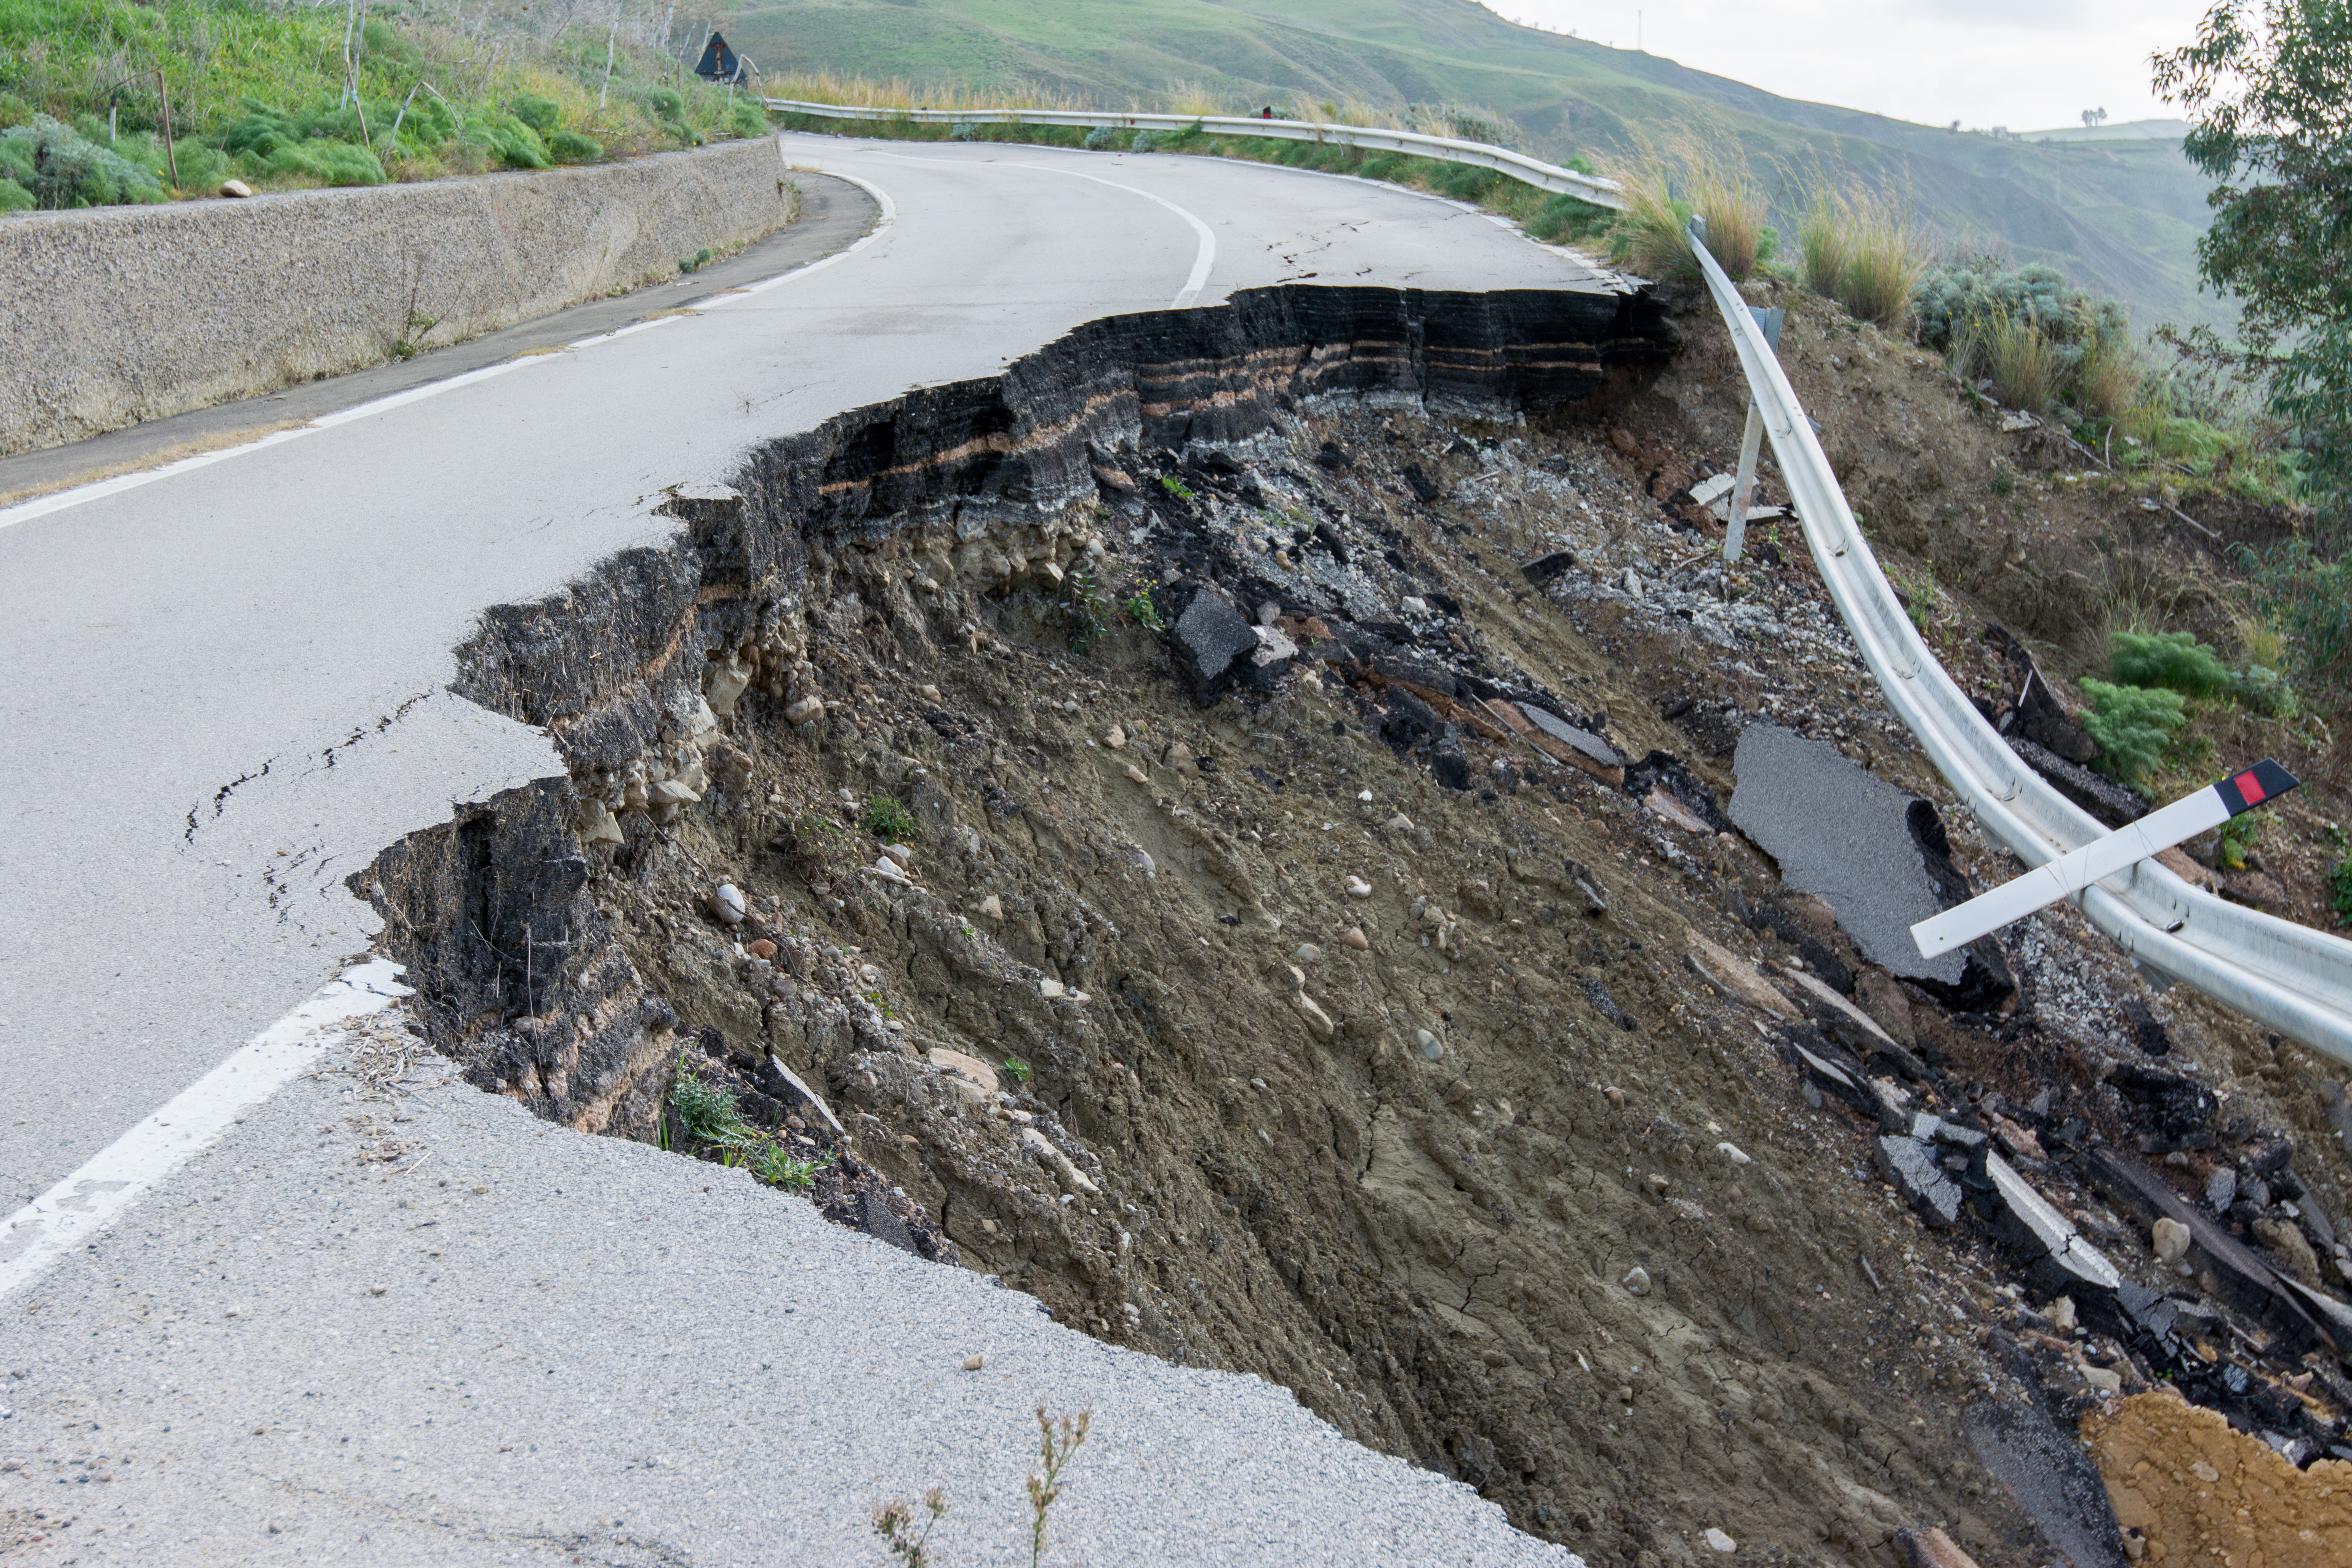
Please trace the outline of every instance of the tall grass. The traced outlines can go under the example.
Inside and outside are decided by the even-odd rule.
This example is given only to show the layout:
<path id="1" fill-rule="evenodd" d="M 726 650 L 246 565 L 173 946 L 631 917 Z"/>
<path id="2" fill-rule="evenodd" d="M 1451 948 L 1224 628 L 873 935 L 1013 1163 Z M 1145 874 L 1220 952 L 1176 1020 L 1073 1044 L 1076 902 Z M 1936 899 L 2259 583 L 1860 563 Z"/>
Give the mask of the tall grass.
<path id="1" fill-rule="evenodd" d="M 1853 192 L 1833 189 L 1827 176 L 1817 173 L 1811 195 L 1797 224 L 1801 277 L 1807 289 L 1838 301 L 1852 316 L 1892 331 L 1906 325 L 1927 263 L 1906 207 L 1889 192 L 1867 189 Z"/>
<path id="2" fill-rule="evenodd" d="M 2011 406 L 2037 412 L 2046 408 L 2059 391 L 2062 366 L 2058 342 L 2033 321 L 2000 310 L 1972 321 L 1968 336 L 1971 358 L 1992 382 L 2000 401 Z"/>
<path id="3" fill-rule="evenodd" d="M 2086 346 L 2076 372 L 2076 395 L 2083 411 L 2093 417 L 2121 418 L 2141 402 L 2141 390 L 2148 379 L 2146 366 L 2131 343 L 2119 336 L 2102 335 Z"/>
<path id="4" fill-rule="evenodd" d="M 1682 132 L 1662 143 L 1639 137 L 1634 168 L 1620 176 L 1627 208 L 1609 237 L 1612 258 L 1619 265 L 1655 279 L 1696 278 L 1699 271 L 1685 237 L 1685 226 L 1695 214 L 1706 217 L 1707 248 L 1730 278 L 1745 280 L 1757 266 L 1766 226 L 1767 202 L 1738 142 L 1727 133 L 1710 133 L 1706 129 Z"/>

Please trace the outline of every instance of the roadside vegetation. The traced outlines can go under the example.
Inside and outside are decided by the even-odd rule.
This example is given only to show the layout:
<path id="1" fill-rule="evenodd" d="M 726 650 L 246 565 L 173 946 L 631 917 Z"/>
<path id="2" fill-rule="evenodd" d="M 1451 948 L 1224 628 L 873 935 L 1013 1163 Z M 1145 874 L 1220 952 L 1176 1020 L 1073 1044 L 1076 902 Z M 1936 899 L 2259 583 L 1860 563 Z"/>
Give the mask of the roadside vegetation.
<path id="1" fill-rule="evenodd" d="M 544 34 L 529 29 L 526 10 L 502 20 L 494 8 L 442 11 L 435 5 L 272 7 L 257 0 L 0 0 L 0 211 L 148 203 L 215 195 L 230 178 L 255 189 L 363 184 L 596 162 L 765 132 L 767 120 L 751 95 L 702 82 L 689 72 L 698 40 L 620 37 L 616 26 L 563 26 Z"/>

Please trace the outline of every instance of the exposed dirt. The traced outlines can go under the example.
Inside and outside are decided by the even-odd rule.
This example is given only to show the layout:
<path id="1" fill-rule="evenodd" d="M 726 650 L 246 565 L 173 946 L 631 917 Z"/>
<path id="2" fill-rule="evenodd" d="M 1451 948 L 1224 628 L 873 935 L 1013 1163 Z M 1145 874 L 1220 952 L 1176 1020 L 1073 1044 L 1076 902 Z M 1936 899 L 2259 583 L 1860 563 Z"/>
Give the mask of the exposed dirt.
<path id="1" fill-rule="evenodd" d="M 2082 1174 L 2101 1146 L 2137 1150 L 2186 1185 L 2286 1134 L 2309 1212 L 2345 1214 L 2351 1194 L 2322 1065 L 2179 988 L 2159 994 L 2068 910 L 2034 918 L 2000 939 L 2007 994 L 1958 998 L 1880 971 L 1722 817 L 1741 727 L 1766 718 L 1817 738 L 1930 802 L 1948 798 L 1870 683 L 1790 531 L 1726 579 L 1686 485 L 1736 453 L 1741 400 L 1717 331 L 1695 318 L 1674 364 L 1629 369 L 1530 421 L 1493 398 L 1466 412 L 1372 389 L 1298 401 L 1222 438 L 1097 445 L 1083 497 L 977 530 L 858 520 L 739 550 L 788 562 L 793 592 L 707 649 L 698 694 L 635 757 L 580 748 L 572 779 L 519 793 L 386 856 L 373 887 L 442 1047 L 482 1084 L 591 1130 L 657 1137 L 675 1072 L 726 1079 L 785 1145 L 862 1174 L 919 1249 L 998 1275 L 1088 1332 L 1185 1362 L 1262 1373 L 1359 1439 L 1472 1482 L 1525 1527 L 1612 1565 L 1709 1562 L 1708 1528 L 1773 1561 L 1895 1563 L 1900 1531 L 1939 1524 L 1989 1568 L 2048 1562 L 2045 1538 L 1970 1450 L 1969 1403 L 2095 1399 L 2176 1371 L 2085 1306 L 2079 1333 L 1982 1213 L 1930 1231 L 1873 1163 L 1881 1125 L 1790 1066 L 1802 1043 L 2000 1144 L 2133 1279 L 2168 1287 L 2141 1225 Z M 1950 473 L 2005 443 L 1915 355 L 1798 310 L 1783 351 L 1875 530 L 1937 562 L 1956 674 L 2000 697 L 2005 668 L 1975 632 L 1997 616 L 2057 659 L 2083 655 L 2073 508 L 2132 506 L 2053 488 L 2028 516 L 1999 523 Z M 1184 615 L 1205 600 L 1272 623 L 1204 705 Z M 632 593 L 699 605 L 688 573 L 644 560 L 563 602 L 582 626 L 620 623 Z M 2126 1088 L 2158 1034 L 2166 1060 L 2221 1097 L 2173 1132 Z M 2240 1367 L 2235 1408 L 2279 1385 L 2290 1336 L 2257 1326 L 2198 1365 Z M 513 709 L 573 739 L 603 723 L 596 689 L 549 685 Z M 486 987 L 459 930 L 474 915 L 542 961 Z M 2312 1351 L 2307 1446 L 2345 1437 L 2329 1357 Z M 1979 888 L 2013 870 L 1948 807 L 1951 859 Z M 1531 707 L 1606 742 L 1614 761 L 1541 733 Z M 2307 1244 L 2314 1283 L 2342 1290 L 2340 1258 Z M 912 817 L 898 833 L 866 830 L 886 795 Z M 1141 592 L 1176 637 L 1115 609 Z M 698 522 L 706 556 L 738 551 L 725 527 Z M 1566 552 L 1540 589 L 1520 563 Z"/>
<path id="2" fill-rule="evenodd" d="M 2144 1541 L 2147 1562 L 2180 1563 L 2216 1559 L 2249 1568 L 2320 1568 L 2352 1559 L 2352 1463 L 2325 1459 L 2300 1472 L 2257 1438 L 2233 1431 L 2222 1417 L 2163 1393 L 2149 1393 L 2123 1401 L 2116 1409 L 2084 1417 L 2084 1438 L 2097 1457 L 2123 1528 Z"/>

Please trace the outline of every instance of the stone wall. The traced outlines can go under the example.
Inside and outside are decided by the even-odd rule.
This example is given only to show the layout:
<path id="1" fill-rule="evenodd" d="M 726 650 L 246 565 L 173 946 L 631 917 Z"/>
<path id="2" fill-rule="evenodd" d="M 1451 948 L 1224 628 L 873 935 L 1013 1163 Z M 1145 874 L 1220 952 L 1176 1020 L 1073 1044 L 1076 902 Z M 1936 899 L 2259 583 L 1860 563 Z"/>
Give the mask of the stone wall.
<path id="1" fill-rule="evenodd" d="M 674 273 L 681 256 L 742 246 L 790 221 L 793 196 L 777 143 L 761 138 L 606 165 L 454 179 L 418 184 L 295 192 L 251 197 L 0 217 L 0 454 L 44 447 L 378 363 L 401 341 L 440 346 Z"/>

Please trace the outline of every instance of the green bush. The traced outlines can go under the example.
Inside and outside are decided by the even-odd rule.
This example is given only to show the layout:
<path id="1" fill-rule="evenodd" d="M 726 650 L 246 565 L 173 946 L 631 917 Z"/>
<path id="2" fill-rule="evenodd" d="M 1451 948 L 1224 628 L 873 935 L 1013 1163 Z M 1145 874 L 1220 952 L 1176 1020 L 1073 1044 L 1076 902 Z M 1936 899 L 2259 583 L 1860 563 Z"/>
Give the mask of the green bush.
<path id="1" fill-rule="evenodd" d="M 2237 679 L 2218 654 L 2189 633 L 2149 634 L 2117 632 L 2110 639 L 2110 675 L 2118 685 L 2167 689 L 2207 700 L 2233 693 Z"/>
<path id="2" fill-rule="evenodd" d="M 755 139 L 768 134 L 770 128 L 765 112 L 747 96 L 736 101 L 730 114 L 730 128 L 736 136 L 746 139 Z"/>
<path id="3" fill-rule="evenodd" d="M 1566 194 L 1551 195 L 1524 224 L 1528 232 L 1540 241 L 1556 244 L 1592 237 L 1600 234 L 1613 218 L 1613 213 Z M 1368 162 L 1362 172 L 1369 173 L 1372 163 Z"/>
<path id="4" fill-rule="evenodd" d="M 21 184 L 12 178 L 0 177 L 0 212 L 32 210 L 37 205 L 32 194 Z"/>
<path id="5" fill-rule="evenodd" d="M 2352 926 L 2352 857 L 2347 857 L 2336 865 L 2331 872 L 2328 884 L 2332 907 L 2337 917 L 2337 924 Z"/>
<path id="6" fill-rule="evenodd" d="M 1082 143 L 1086 150 L 1099 151 L 1114 150 L 1120 133 L 1118 128 L 1107 126 L 1089 129 Z"/>
<path id="7" fill-rule="evenodd" d="M 866 832 L 887 842 L 903 842 L 916 836 L 918 823 L 906 806 L 893 796 L 882 795 L 870 799 L 862 814 L 861 824 Z"/>
<path id="8" fill-rule="evenodd" d="M 37 114 L 31 124 L 0 132 L 0 174 L 28 192 L 36 206 L 51 209 L 140 203 L 160 203 L 168 199 L 162 181 L 148 171 L 52 117 Z"/>
<path id="9" fill-rule="evenodd" d="M 753 1135 L 734 1094 L 723 1086 L 703 1080 L 681 1061 L 669 1098 L 684 1131 L 693 1140 L 738 1147 Z"/>
<path id="10" fill-rule="evenodd" d="M 2115 685 L 2086 678 L 2080 685 L 2095 706 L 2081 716 L 2083 728 L 2099 746 L 2102 754 L 2093 764 L 2125 784 L 2142 784 L 2159 763 L 2166 749 L 2186 725 L 2185 698 L 2178 691 Z"/>
<path id="11" fill-rule="evenodd" d="M 514 117 L 543 137 L 553 132 L 559 121 L 560 107 L 553 100 L 529 93 L 517 95 L 510 107 Z"/>
<path id="12" fill-rule="evenodd" d="M 2303 690 L 2338 707 L 2352 700 L 2352 556 L 2327 559 L 2304 540 L 2292 540 L 2263 553 L 2242 549 L 2238 564 L 2253 581 L 2260 608 L 2282 634 L 2288 669 Z"/>
<path id="13" fill-rule="evenodd" d="M 559 129 L 548 139 L 548 152 L 554 161 L 561 163 L 574 163 L 596 161 L 604 156 L 604 148 L 600 143 L 586 135 L 566 129 Z"/>
<path id="14" fill-rule="evenodd" d="M 1158 143 L 1160 138 L 1152 131 L 1139 130 L 1135 132 L 1129 142 L 1129 151 L 1139 153 L 1150 153 Z"/>

